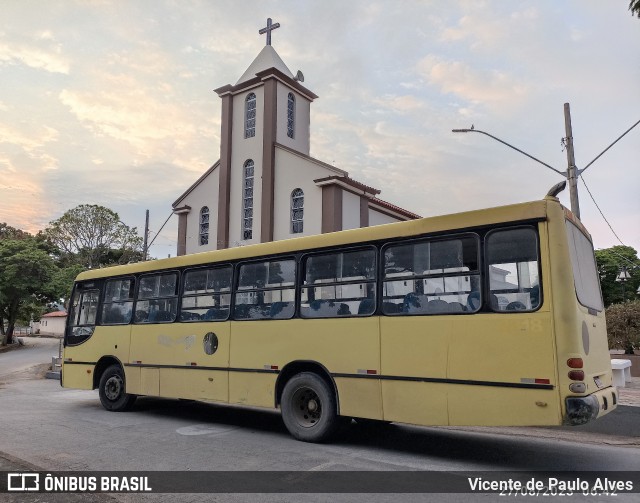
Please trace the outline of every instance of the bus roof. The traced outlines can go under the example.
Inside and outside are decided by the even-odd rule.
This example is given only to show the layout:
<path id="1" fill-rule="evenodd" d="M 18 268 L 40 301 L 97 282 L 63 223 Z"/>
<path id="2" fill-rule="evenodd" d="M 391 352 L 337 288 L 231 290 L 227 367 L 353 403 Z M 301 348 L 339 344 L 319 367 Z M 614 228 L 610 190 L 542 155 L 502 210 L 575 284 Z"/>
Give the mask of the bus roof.
<path id="1" fill-rule="evenodd" d="M 424 234 L 475 228 L 499 223 L 546 219 L 548 203 L 558 203 L 557 199 L 549 197 L 543 200 L 432 217 L 323 234 L 204 252 L 175 257 L 91 270 L 83 272 L 77 277 L 77 281 L 114 276 L 118 276 L 213 263 L 287 253 L 342 245 L 381 240 L 398 237 L 406 237 Z"/>

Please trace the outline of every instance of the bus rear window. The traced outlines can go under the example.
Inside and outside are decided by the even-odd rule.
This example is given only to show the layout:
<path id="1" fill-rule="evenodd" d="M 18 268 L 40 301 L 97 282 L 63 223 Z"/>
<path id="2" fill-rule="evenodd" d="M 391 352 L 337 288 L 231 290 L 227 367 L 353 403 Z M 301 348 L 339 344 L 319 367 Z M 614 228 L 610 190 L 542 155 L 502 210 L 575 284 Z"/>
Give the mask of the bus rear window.
<path id="1" fill-rule="evenodd" d="M 534 228 L 522 227 L 495 231 L 488 234 L 486 242 L 486 255 L 489 268 L 489 278 L 490 294 L 489 303 L 493 311 L 501 312 L 520 311 L 534 311 L 540 306 L 540 282 L 537 234 Z"/>
<path id="2" fill-rule="evenodd" d="M 596 263 L 592 244 L 589 240 L 574 224 L 567 220 L 566 225 L 569 247 L 574 279 L 576 293 L 578 300 L 583 306 L 599 311 L 603 311 L 603 305 Z"/>

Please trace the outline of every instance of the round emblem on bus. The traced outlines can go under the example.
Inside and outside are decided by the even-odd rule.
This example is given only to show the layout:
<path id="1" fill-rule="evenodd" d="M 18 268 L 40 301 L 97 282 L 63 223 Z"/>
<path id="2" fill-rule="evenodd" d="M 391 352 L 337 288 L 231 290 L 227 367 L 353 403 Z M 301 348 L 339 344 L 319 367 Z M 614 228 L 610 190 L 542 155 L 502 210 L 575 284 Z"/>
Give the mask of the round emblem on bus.
<path id="1" fill-rule="evenodd" d="M 218 347 L 218 339 L 215 333 L 209 331 L 204 337 L 203 342 L 204 350 L 207 355 L 212 355 L 217 351 Z"/>

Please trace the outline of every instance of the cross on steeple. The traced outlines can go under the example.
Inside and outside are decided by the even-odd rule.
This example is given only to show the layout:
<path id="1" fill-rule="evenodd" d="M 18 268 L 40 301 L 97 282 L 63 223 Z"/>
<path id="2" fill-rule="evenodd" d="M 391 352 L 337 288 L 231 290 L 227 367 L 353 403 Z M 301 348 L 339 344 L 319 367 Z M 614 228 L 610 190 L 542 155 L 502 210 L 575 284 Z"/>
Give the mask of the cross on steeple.
<path id="1" fill-rule="evenodd" d="M 266 45 L 271 45 L 271 31 L 272 31 L 280 27 L 279 23 L 272 24 L 272 19 L 268 17 L 267 22 L 267 27 L 264 28 L 259 30 L 259 34 L 263 34 L 266 33 L 267 35 Z"/>

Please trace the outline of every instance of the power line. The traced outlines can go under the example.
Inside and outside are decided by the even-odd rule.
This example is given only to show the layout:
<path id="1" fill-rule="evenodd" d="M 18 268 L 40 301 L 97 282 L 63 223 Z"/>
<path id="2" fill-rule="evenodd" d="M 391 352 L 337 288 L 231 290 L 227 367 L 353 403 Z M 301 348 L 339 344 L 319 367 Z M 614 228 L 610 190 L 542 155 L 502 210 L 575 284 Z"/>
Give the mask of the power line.
<path id="1" fill-rule="evenodd" d="M 158 236 L 173 214 L 173 212 L 171 212 L 169 216 L 165 221 L 159 230 L 160 231 L 157 231 L 156 235 L 153 239 L 149 244 L 148 247 L 150 247 Z"/>
<path id="2" fill-rule="evenodd" d="M 582 175 L 580 175 L 580 179 L 581 179 L 587 191 L 599 212 L 613 233 L 620 243 L 624 246 L 626 246 L 619 237 L 607 219 L 604 214 L 595 200 Z"/>
<path id="3" fill-rule="evenodd" d="M 598 159 L 614 145 L 628 133 L 639 124 L 640 124 L 640 120 L 639 120 L 634 124 L 621 135 L 604 150 L 595 158 L 590 162 L 582 169 L 580 170 L 580 174 L 582 173 Z"/>
<path id="4" fill-rule="evenodd" d="M 627 269 L 636 269 L 640 268 L 640 265 L 635 263 L 628 258 L 620 254 L 613 250 L 613 249 L 610 248 L 606 250 L 629 264 L 629 266 L 627 266 Z"/>

